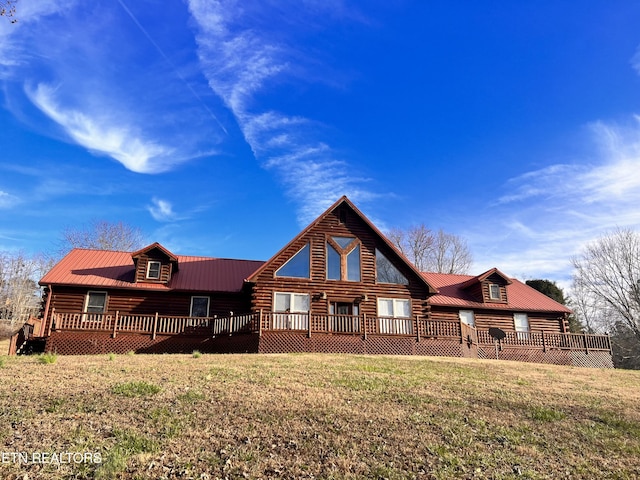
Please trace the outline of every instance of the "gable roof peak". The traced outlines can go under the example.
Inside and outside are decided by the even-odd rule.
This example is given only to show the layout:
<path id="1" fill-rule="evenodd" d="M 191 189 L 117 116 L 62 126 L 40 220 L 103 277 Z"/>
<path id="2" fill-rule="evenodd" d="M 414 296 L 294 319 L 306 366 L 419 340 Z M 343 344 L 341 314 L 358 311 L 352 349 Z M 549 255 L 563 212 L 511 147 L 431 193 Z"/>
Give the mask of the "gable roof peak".
<path id="1" fill-rule="evenodd" d="M 429 293 L 433 294 L 437 293 L 437 289 L 428 282 L 417 269 L 395 246 L 354 204 L 346 195 L 343 195 L 327 209 L 314 220 L 261 267 L 252 274 L 246 281 L 253 281 L 277 258 L 286 251 L 288 247 L 306 234 L 318 225 L 329 215 L 342 205 L 348 206 L 359 219 L 366 224 L 381 241 L 385 243 L 390 250 L 415 273 L 415 277 L 426 286 Z"/>
<path id="2" fill-rule="evenodd" d="M 473 277 L 469 279 L 461 284 L 461 288 L 466 288 L 486 280 L 491 276 L 495 274 L 499 276 L 504 280 L 506 285 L 512 284 L 512 280 L 498 269 L 495 267 L 479 275 Z"/>
<path id="3" fill-rule="evenodd" d="M 160 251 L 165 255 L 166 255 L 171 262 L 177 262 L 178 258 L 174 254 L 157 242 L 156 242 L 143 248 L 137 251 L 131 253 L 132 258 L 137 258 L 142 255 L 152 250 L 156 249 Z"/>

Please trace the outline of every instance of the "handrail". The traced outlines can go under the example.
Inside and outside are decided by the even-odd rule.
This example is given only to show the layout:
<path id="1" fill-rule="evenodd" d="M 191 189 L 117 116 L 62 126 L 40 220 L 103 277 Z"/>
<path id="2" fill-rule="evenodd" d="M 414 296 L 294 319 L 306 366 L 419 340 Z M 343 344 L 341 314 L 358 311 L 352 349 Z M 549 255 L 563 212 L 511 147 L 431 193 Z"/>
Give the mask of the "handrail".
<path id="1" fill-rule="evenodd" d="M 119 332 L 142 333 L 168 335 L 187 334 L 216 336 L 271 331 L 303 331 L 309 334 L 319 333 L 349 335 L 412 336 L 418 340 L 427 338 L 438 339 L 457 339 L 462 342 L 477 343 L 481 345 L 493 345 L 495 341 L 486 330 L 478 330 L 463 325 L 458 321 L 415 318 L 381 317 L 361 315 L 317 315 L 306 312 L 258 312 L 218 317 L 165 316 L 157 314 L 121 314 L 117 312 L 96 313 L 86 312 L 56 312 L 53 315 L 53 330 L 109 331 L 115 336 Z M 505 331 L 506 337 L 500 341 L 501 346 L 525 348 L 594 351 L 611 351 L 609 335 L 562 333 Z"/>

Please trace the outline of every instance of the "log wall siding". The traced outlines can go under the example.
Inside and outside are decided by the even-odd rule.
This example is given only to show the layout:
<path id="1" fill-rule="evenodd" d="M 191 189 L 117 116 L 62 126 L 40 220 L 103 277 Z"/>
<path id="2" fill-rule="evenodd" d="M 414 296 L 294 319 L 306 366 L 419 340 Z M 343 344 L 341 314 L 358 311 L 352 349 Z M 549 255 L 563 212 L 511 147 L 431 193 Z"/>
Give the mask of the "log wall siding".
<path id="1" fill-rule="evenodd" d="M 232 312 L 236 314 L 249 313 L 250 299 L 248 293 L 174 292 L 166 292 L 131 290 L 112 290 L 86 287 L 78 288 L 56 286 L 52 296 L 48 318 L 51 319 L 51 312 L 54 308 L 58 312 L 83 312 L 87 293 L 91 291 L 107 292 L 107 301 L 106 310 L 110 312 L 118 311 L 122 314 L 153 314 L 158 313 L 169 316 L 190 316 L 191 296 L 202 296 L 210 298 L 209 307 L 209 316 L 227 316 Z"/>
<path id="2" fill-rule="evenodd" d="M 377 316 L 377 298 L 399 298 L 411 300 L 412 315 L 424 317 L 429 315 L 428 299 L 429 294 L 427 288 L 411 269 L 396 259 L 396 254 L 384 244 L 370 227 L 356 215 L 346 210 L 347 215 L 341 214 L 338 208 L 322 219 L 314 227 L 288 246 L 259 276 L 253 285 L 252 306 L 253 310 L 272 311 L 275 292 L 307 293 L 311 295 L 311 314 L 328 315 L 331 301 L 360 302 L 360 312 L 369 316 Z M 361 271 L 361 282 L 330 280 L 326 280 L 326 248 L 327 238 L 332 236 L 355 237 L 360 241 Z M 310 242 L 310 279 L 298 278 L 275 277 L 275 272 L 303 247 Z M 408 285 L 376 283 L 376 248 L 380 250 L 409 281 Z M 322 292 L 326 293 L 327 299 L 320 299 Z M 361 300 L 366 294 L 366 299 Z"/>
<path id="3" fill-rule="evenodd" d="M 466 310 L 474 310 L 476 328 L 480 330 L 486 330 L 491 327 L 496 327 L 506 331 L 513 331 L 515 327 L 513 314 L 519 312 L 495 310 L 475 310 L 468 308 Z M 562 313 L 547 313 L 521 312 L 527 313 L 530 331 L 550 333 L 564 333 L 564 317 Z M 431 315 L 431 320 L 442 320 L 459 321 L 459 311 L 466 308 L 445 308 L 432 306 Z"/>

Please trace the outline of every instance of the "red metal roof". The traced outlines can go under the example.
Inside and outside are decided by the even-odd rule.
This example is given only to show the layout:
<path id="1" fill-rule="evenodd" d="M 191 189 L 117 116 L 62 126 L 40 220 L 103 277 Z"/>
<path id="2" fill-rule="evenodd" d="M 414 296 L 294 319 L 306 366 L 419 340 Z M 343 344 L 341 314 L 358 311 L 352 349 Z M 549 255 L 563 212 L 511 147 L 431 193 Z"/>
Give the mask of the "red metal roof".
<path id="1" fill-rule="evenodd" d="M 180 269 L 173 274 L 171 280 L 167 285 L 154 283 L 134 283 L 134 264 L 131 253 L 99 250 L 74 249 L 49 271 L 39 282 L 43 285 L 67 285 L 112 288 L 124 288 L 150 290 L 209 291 L 222 292 L 239 292 L 242 288 L 244 281 L 265 262 L 259 261 L 224 259 L 175 255 Z"/>
<path id="2" fill-rule="evenodd" d="M 447 274 L 424 272 L 423 277 L 432 285 L 437 288 L 439 293 L 430 297 L 429 302 L 434 305 L 479 309 L 512 310 L 571 313 L 571 310 L 529 286 L 515 279 L 510 279 L 511 283 L 506 286 L 508 303 L 500 303 L 478 302 L 464 287 L 469 285 L 476 277 L 467 275 Z"/>

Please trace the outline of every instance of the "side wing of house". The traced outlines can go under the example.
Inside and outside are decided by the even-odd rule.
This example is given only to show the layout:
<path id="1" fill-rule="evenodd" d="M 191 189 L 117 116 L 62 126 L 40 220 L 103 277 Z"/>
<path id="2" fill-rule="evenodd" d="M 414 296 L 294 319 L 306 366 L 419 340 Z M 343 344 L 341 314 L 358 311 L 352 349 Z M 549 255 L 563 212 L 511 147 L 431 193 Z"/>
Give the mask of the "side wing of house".
<path id="1" fill-rule="evenodd" d="M 524 333 L 530 332 L 561 333 L 568 332 L 567 316 L 571 313 L 569 309 L 523 283 L 508 277 L 495 268 L 477 276 L 452 275 L 433 273 L 422 274 L 439 289 L 439 293 L 431 298 L 432 310 L 432 318 L 444 320 L 459 320 L 480 330 L 487 330 L 491 328 L 498 328 L 504 331 Z"/>
<path id="2" fill-rule="evenodd" d="M 252 306 L 255 311 L 279 313 L 299 313 L 330 317 L 336 315 L 399 318 L 429 317 L 428 297 L 436 291 L 391 244 L 384 236 L 347 198 L 343 197 L 313 222 L 247 280 L 252 284 Z"/>
<path id="3" fill-rule="evenodd" d="M 44 318 L 45 322 L 43 333 L 51 330 L 55 311 L 59 329 L 62 321 L 72 324 L 88 320 L 88 315 L 113 317 L 116 313 L 120 316 L 144 317 L 157 314 L 166 317 L 211 317 L 247 313 L 250 308 L 250 294 L 244 287 L 244 278 L 261 266 L 262 262 L 173 255 L 159 244 L 154 244 L 134 253 L 75 249 L 59 262 L 40 282 L 45 288 Z"/>

